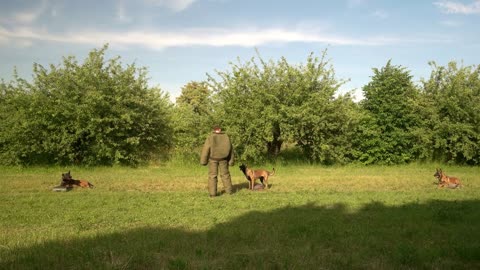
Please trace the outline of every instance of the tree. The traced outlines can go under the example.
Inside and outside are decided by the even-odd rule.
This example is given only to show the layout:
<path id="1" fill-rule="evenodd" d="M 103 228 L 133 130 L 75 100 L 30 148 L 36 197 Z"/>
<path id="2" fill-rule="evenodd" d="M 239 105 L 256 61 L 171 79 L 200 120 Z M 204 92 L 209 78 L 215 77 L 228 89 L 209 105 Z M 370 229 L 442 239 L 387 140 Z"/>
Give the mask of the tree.
<path id="1" fill-rule="evenodd" d="M 451 62 L 446 66 L 438 66 L 435 62 L 431 62 L 432 71 L 429 79 L 423 82 L 424 95 L 430 102 L 433 113 L 427 129 L 431 130 L 433 158 L 440 161 L 445 161 L 453 163 L 477 165 L 480 164 L 480 66 L 458 66 L 456 62 Z"/>
<path id="2" fill-rule="evenodd" d="M 74 57 L 65 57 L 61 66 L 50 65 L 48 69 L 38 64 L 34 64 L 34 79 L 31 84 L 19 79 L 11 87 L 18 93 L 12 98 L 8 98 L 11 103 L 12 111 L 2 116 L 18 118 L 19 124 L 10 123 L 8 129 L 12 128 L 11 131 L 2 130 L 2 163 L 29 164 L 44 163 L 96 165 L 101 164 L 137 164 L 163 152 L 172 145 L 171 106 L 168 96 L 159 89 L 147 87 L 147 72 L 145 68 L 138 68 L 133 64 L 123 67 L 118 57 L 106 61 L 104 56 L 108 46 L 106 45 L 99 50 L 92 50 L 81 66 Z"/>
<path id="3" fill-rule="evenodd" d="M 195 82 L 193 81 L 182 87 L 181 95 L 176 100 L 176 105 L 174 111 L 174 131 L 176 152 L 189 156 L 191 155 L 193 149 L 201 147 L 206 137 L 211 130 L 213 125 L 211 92 L 205 82 Z"/>
<path id="4" fill-rule="evenodd" d="M 210 116 L 212 112 L 211 92 L 208 88 L 208 84 L 205 82 L 198 82 L 192 81 L 182 87 L 181 91 L 181 95 L 176 99 L 176 103 L 178 106 L 189 105 L 192 107 L 193 112 L 201 116 Z"/>
<path id="5" fill-rule="evenodd" d="M 348 156 L 340 146 L 346 135 L 345 129 L 350 127 L 346 116 L 349 110 L 353 108 L 353 104 L 348 96 L 336 98 L 335 93 L 344 82 L 336 79 L 333 69 L 325 59 L 326 55 L 326 50 L 320 59 L 310 54 L 305 65 L 290 65 L 283 56 L 279 61 L 265 61 L 258 55 L 258 61 L 254 58 L 242 64 L 239 59 L 237 64 L 231 63 L 232 71 L 217 72 L 219 79 L 209 76 L 210 83 L 215 92 L 215 101 L 219 109 L 217 113 L 219 119 L 222 119 L 228 128 L 241 159 L 259 160 L 268 157 L 277 157 L 285 141 L 294 143 L 302 149 L 309 159 L 324 162 L 333 162 Z"/>
<path id="6" fill-rule="evenodd" d="M 412 132 L 417 129 L 420 122 L 418 115 L 418 99 L 419 91 L 413 83 L 412 78 L 408 70 L 401 66 L 394 66 L 389 59 L 386 65 L 380 69 L 373 68 L 374 75 L 369 83 L 363 87 L 364 99 L 361 106 L 366 110 L 367 114 L 362 121 L 362 128 L 359 138 L 359 148 L 361 153 L 360 160 L 365 163 L 395 164 L 409 162 L 415 159 L 417 154 L 414 152 L 415 146 L 415 139 Z"/>

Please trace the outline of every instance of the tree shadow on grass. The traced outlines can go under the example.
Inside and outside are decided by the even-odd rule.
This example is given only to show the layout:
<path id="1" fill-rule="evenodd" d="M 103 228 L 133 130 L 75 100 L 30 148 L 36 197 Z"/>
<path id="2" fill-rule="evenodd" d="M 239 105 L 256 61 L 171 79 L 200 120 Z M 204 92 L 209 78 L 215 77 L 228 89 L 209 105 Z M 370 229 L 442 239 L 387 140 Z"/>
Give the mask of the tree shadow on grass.
<path id="1" fill-rule="evenodd" d="M 162 227 L 141 228 L 87 239 L 47 242 L 35 246 L 3 252 L 7 256 L 0 260 L 0 269 L 209 269 L 423 269 L 480 269 L 480 200 L 468 201 L 432 201 L 422 204 L 407 204 L 395 208 L 373 202 L 356 211 L 350 211 L 342 204 L 324 206 L 310 205 L 283 208 L 269 212 L 251 212 L 225 223 L 219 224 L 207 231 L 195 232 Z"/>

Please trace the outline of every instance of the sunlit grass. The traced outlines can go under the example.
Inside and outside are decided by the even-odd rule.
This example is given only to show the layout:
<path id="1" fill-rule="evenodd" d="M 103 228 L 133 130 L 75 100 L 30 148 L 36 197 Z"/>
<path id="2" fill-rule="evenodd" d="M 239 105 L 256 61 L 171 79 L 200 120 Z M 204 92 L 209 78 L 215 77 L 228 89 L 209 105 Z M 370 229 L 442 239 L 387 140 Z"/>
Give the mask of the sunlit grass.
<path id="1" fill-rule="evenodd" d="M 480 216 L 476 207 L 480 205 L 480 169 L 476 167 L 443 166 L 444 171 L 461 179 L 464 186 L 460 189 L 438 189 L 433 183 L 436 164 L 419 164 L 383 167 L 377 166 L 366 167 L 362 166 L 328 167 L 305 165 L 275 166 L 277 173 L 270 178 L 270 190 L 254 192 L 247 190 L 247 182 L 237 166 L 231 168 L 235 193 L 231 196 L 223 194 L 213 200 L 207 196 L 207 168 L 197 165 L 179 165 L 165 164 L 140 168 L 110 167 L 82 168 L 78 167 L 0 168 L 0 268 L 84 269 L 101 268 L 169 268 L 173 269 L 220 268 L 276 268 L 281 269 L 304 268 L 361 268 L 374 269 L 397 268 L 470 268 L 478 265 L 480 257 Z M 61 173 L 70 170 L 74 178 L 87 180 L 95 184 L 95 189 L 76 188 L 69 192 L 53 192 L 52 188 L 60 183 Z M 455 248 L 452 254 L 443 254 L 445 248 Z M 273 165 L 261 166 L 271 171 Z M 219 191 L 224 188 L 219 180 Z"/>

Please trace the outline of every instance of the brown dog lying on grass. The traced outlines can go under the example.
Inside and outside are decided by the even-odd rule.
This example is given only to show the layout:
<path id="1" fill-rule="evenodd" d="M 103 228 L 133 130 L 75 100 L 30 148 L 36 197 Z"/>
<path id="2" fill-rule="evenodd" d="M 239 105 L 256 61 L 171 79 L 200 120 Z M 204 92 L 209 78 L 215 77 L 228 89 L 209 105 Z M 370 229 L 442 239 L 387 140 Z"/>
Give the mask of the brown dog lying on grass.
<path id="1" fill-rule="evenodd" d="M 72 187 L 75 185 L 77 186 L 84 187 L 92 188 L 95 186 L 89 182 L 85 180 L 77 180 L 73 179 L 70 173 L 70 171 L 67 172 L 69 173 L 62 174 L 62 179 L 61 186 Z"/>
<path id="2" fill-rule="evenodd" d="M 273 168 L 272 172 L 270 172 L 266 170 L 261 169 L 255 170 L 249 169 L 245 164 L 241 164 L 239 167 L 240 169 L 244 174 L 246 178 L 249 182 L 249 189 L 254 190 L 255 188 L 255 180 L 258 179 L 261 181 L 262 185 L 264 185 L 268 190 L 268 180 L 269 176 L 273 176 L 275 173 L 275 168 Z"/>
<path id="3" fill-rule="evenodd" d="M 434 177 L 438 179 L 438 187 L 441 188 L 445 187 L 446 186 L 449 188 L 456 188 L 461 186 L 460 180 L 456 177 L 450 177 L 445 174 L 444 174 L 442 170 L 437 168 Z"/>

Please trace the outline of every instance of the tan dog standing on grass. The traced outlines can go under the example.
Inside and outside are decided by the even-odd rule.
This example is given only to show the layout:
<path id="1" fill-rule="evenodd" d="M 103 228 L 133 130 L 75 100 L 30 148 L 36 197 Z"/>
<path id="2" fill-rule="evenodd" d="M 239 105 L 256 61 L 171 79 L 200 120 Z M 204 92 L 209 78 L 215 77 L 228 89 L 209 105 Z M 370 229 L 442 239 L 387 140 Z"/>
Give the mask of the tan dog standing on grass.
<path id="1" fill-rule="evenodd" d="M 241 171 L 242 171 L 249 182 L 249 188 L 250 190 L 254 190 L 255 184 L 255 180 L 259 179 L 264 186 L 268 189 L 269 188 L 268 184 L 268 180 L 269 176 L 273 176 L 275 173 L 275 168 L 272 169 L 272 173 L 266 170 L 261 169 L 253 170 L 248 168 L 245 164 L 241 164 L 239 167 Z"/>

